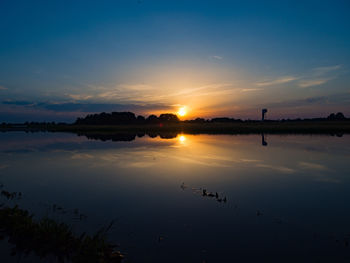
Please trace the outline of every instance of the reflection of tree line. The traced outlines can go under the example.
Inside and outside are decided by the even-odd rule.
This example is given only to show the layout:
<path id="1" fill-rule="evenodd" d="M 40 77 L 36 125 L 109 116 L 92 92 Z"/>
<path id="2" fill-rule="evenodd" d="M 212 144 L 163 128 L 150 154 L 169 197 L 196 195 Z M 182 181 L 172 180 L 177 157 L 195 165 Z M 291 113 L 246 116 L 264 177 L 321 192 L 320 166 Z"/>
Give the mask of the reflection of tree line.
<path id="1" fill-rule="evenodd" d="M 266 138 L 264 134 L 262 132 L 261 136 L 262 142 L 262 146 L 267 146 L 268 144 L 266 140 Z"/>
<path id="2" fill-rule="evenodd" d="M 162 139 L 172 139 L 177 137 L 180 133 L 176 132 L 141 132 L 135 133 L 131 132 L 115 133 L 105 133 L 81 132 L 77 132 L 78 136 L 84 136 L 88 138 L 88 139 L 106 141 L 132 141 L 136 139 L 136 137 L 140 137 L 139 138 L 143 137 L 147 135 L 151 138 L 155 138 L 159 136 Z"/>
<path id="3" fill-rule="evenodd" d="M 159 136 L 162 139 L 172 139 L 177 137 L 180 133 L 174 132 L 151 132 L 149 133 L 110 133 L 112 134 L 104 133 L 78 133 L 78 136 L 84 136 L 88 138 L 88 139 L 106 141 L 132 141 L 136 139 L 136 136 L 140 138 L 145 136 L 146 135 L 147 135 L 151 138 L 155 138 Z M 262 139 L 262 143 L 263 147 L 268 145 L 264 134 L 261 134 Z"/>
<path id="4" fill-rule="evenodd" d="M 123 141 L 127 142 L 129 141 L 133 141 L 137 138 L 135 137 L 141 138 L 147 135 L 151 138 L 155 138 L 158 137 L 162 139 L 172 139 L 177 137 L 181 134 L 183 133 L 179 132 L 139 132 L 135 133 L 129 132 L 118 133 L 86 132 L 78 132 L 77 135 L 80 136 L 84 136 L 89 139 L 91 140 L 110 141 Z M 267 146 L 268 144 L 267 139 L 267 135 L 263 133 L 261 133 L 261 145 L 263 146 Z M 340 137 L 344 136 L 343 135 L 342 133 L 337 133 L 335 134 L 331 134 L 329 135 Z M 202 134 L 200 133 L 190 133 L 193 134 Z M 211 133 L 214 134 L 222 134 L 220 133 Z"/>

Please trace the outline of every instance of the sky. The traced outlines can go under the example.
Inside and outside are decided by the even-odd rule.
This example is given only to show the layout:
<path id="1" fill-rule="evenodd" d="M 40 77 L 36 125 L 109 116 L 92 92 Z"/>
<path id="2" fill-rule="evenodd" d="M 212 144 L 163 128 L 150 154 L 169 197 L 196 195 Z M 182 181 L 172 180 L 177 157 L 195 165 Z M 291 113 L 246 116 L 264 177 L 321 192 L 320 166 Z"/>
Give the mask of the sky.
<path id="1" fill-rule="evenodd" d="M 32 1 L 0 0 L 0 122 L 45 121 L 73 121 L 79 116 L 97 112 L 129 111 L 146 116 L 151 114 L 174 113 L 185 106 L 187 113 L 182 119 L 221 117 L 225 116 L 246 119 L 260 119 L 262 108 L 268 108 L 267 119 L 326 117 L 333 112 L 342 112 L 350 118 L 350 1 L 274 1 L 176 0 L 54 1 Z"/>

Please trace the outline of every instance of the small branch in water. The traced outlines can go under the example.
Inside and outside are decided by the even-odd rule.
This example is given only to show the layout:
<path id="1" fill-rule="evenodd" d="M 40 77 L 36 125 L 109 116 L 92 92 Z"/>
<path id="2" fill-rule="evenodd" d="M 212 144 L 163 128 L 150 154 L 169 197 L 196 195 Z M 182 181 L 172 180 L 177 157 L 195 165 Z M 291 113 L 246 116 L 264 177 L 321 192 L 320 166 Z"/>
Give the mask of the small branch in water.
<path id="1" fill-rule="evenodd" d="M 206 190 L 208 189 L 202 188 L 191 188 L 195 194 L 199 194 L 204 197 L 215 198 L 215 200 L 221 203 L 221 202 L 226 203 L 227 201 L 227 197 L 225 196 L 221 196 L 217 193 L 219 192 L 210 192 Z M 183 190 L 185 190 L 187 187 L 184 182 L 180 185 L 180 188 Z"/>

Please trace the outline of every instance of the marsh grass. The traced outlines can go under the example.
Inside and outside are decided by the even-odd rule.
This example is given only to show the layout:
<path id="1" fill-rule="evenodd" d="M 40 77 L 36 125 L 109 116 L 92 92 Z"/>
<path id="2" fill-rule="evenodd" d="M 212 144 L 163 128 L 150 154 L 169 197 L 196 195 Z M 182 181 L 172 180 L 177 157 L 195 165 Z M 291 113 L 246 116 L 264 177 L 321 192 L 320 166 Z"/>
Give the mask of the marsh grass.
<path id="1" fill-rule="evenodd" d="M 13 245 L 10 255 L 25 255 L 34 254 L 41 259 L 53 258 L 58 262 L 67 262 L 78 263 L 82 262 L 105 263 L 111 263 L 122 262 L 123 257 L 121 253 L 116 250 L 116 246 L 107 241 L 107 233 L 115 222 L 113 221 L 106 227 L 100 229 L 93 235 L 89 235 L 85 233 L 77 235 L 68 224 L 56 221 L 47 217 L 38 220 L 34 219 L 34 215 L 27 210 L 23 210 L 17 204 L 12 207 L 3 204 L 0 205 L 0 240 L 7 239 L 9 243 Z M 11 200 L 20 195 L 14 191 L 13 193 L 3 190 L 2 194 L 7 200 Z"/>

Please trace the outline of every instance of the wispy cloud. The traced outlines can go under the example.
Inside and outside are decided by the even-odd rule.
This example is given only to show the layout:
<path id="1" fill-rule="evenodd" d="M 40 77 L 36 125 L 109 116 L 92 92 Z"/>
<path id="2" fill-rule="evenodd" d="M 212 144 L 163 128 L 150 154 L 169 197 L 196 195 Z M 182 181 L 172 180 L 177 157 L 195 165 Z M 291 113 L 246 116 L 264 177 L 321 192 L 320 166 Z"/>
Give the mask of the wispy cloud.
<path id="1" fill-rule="evenodd" d="M 136 85 L 125 84 L 119 85 L 94 95 L 92 99 L 102 99 L 106 101 L 112 101 L 117 102 L 119 101 L 131 103 L 170 103 L 179 99 L 179 98 L 183 99 L 184 97 L 199 96 L 209 96 L 228 95 L 233 93 L 237 88 L 234 87 L 232 83 L 212 83 L 214 84 L 200 86 L 189 88 L 184 88 L 176 90 L 168 89 L 163 89 L 157 86 L 148 85 L 142 84 L 134 84 Z"/>
<path id="2" fill-rule="evenodd" d="M 304 88 L 314 86 L 321 85 L 329 81 L 331 79 L 312 79 L 310 80 L 306 80 L 300 81 L 298 85 L 300 86 L 298 87 Z"/>
<path id="3" fill-rule="evenodd" d="M 222 60 L 223 58 L 223 57 L 215 55 L 213 56 L 211 56 L 211 58 L 219 60 Z"/>
<path id="4" fill-rule="evenodd" d="M 7 88 L 3 86 L 0 85 L 0 90 L 7 90 Z"/>
<path id="5" fill-rule="evenodd" d="M 332 79 L 310 79 L 308 80 L 304 80 L 300 81 L 298 85 L 300 86 L 298 87 L 304 88 L 313 87 L 311 86 L 316 86 L 324 84 L 330 80 Z"/>
<path id="6" fill-rule="evenodd" d="M 9 100 L 5 100 L 7 101 L 3 101 L 2 104 L 9 105 L 24 106 L 33 106 L 36 104 L 33 102 L 27 101 L 23 101 Z"/>
<path id="7" fill-rule="evenodd" d="M 298 84 L 299 87 L 304 88 L 321 85 L 326 83 L 336 77 L 335 72 L 342 68 L 341 65 L 336 65 L 332 66 L 320 67 L 313 68 L 310 74 L 302 77 Z"/>
<path id="8" fill-rule="evenodd" d="M 326 74 L 330 72 L 336 71 L 342 68 L 342 66 L 340 65 L 334 65 L 334 66 L 318 67 L 314 68 L 313 70 L 313 74 L 317 76 L 325 75 Z"/>
<path id="9" fill-rule="evenodd" d="M 131 111 L 137 114 L 150 114 L 148 113 L 164 110 L 171 110 L 174 108 L 170 105 L 153 103 L 143 104 L 137 104 L 129 103 L 125 104 L 113 103 L 88 103 L 90 102 L 82 103 L 73 102 L 68 103 L 50 102 L 41 102 L 19 101 L 3 101 L 0 105 L 0 116 L 3 120 L 7 121 L 12 119 L 19 122 L 26 121 L 50 121 L 54 120 L 61 121 L 72 121 L 79 117 L 92 113 L 122 111 Z"/>
<path id="10" fill-rule="evenodd" d="M 321 96 L 317 97 L 311 97 L 302 99 L 290 100 L 285 100 L 278 102 L 269 103 L 265 104 L 267 107 L 272 108 L 283 108 L 296 107 L 306 105 L 323 104 L 330 100 L 329 99 L 329 98 L 325 96 Z"/>
<path id="11" fill-rule="evenodd" d="M 259 87 L 263 87 L 272 86 L 283 84 L 295 81 L 297 81 L 296 85 L 302 88 L 305 88 L 314 86 L 321 85 L 335 78 L 336 76 L 336 72 L 340 70 L 343 67 L 340 65 L 332 65 L 334 66 L 316 67 L 310 70 L 309 73 L 291 76 L 284 76 L 257 82 L 256 81 L 255 86 Z"/>
<path id="12" fill-rule="evenodd" d="M 260 82 L 256 82 L 255 85 L 259 87 L 271 86 L 281 84 L 287 83 L 298 79 L 298 77 L 292 76 L 285 76 L 283 77 Z"/>
<path id="13" fill-rule="evenodd" d="M 150 100 L 154 101 L 156 100 L 151 97 L 155 98 L 159 92 L 153 86 L 144 84 L 120 84 L 116 86 L 111 88 L 103 88 L 102 92 L 95 94 L 94 98 L 98 98 L 109 101 L 122 101 L 126 102 L 135 101 L 141 101 L 145 102 Z"/>
<path id="14" fill-rule="evenodd" d="M 245 88 L 240 90 L 242 92 L 251 92 L 264 90 L 261 88 Z"/>
<path id="15" fill-rule="evenodd" d="M 87 159 L 91 159 L 95 157 L 89 154 L 83 153 L 76 153 L 72 155 L 71 158 L 72 159 L 84 159 L 82 160 Z"/>
<path id="16" fill-rule="evenodd" d="M 153 88 L 153 86 L 145 84 L 121 84 L 117 86 L 123 89 L 134 90 L 138 91 L 143 90 L 152 90 Z"/>
<path id="17" fill-rule="evenodd" d="M 252 159 L 240 159 L 240 162 L 251 163 L 258 163 L 262 162 L 262 160 Z"/>
<path id="18" fill-rule="evenodd" d="M 73 99 L 74 100 L 80 101 L 85 100 L 87 100 L 93 98 L 93 96 L 92 95 L 80 94 L 66 94 L 66 96 Z"/>
<path id="19" fill-rule="evenodd" d="M 287 99 L 277 102 L 265 103 L 258 106 L 262 107 L 266 107 L 274 110 L 279 118 L 294 118 L 299 117 L 303 118 L 306 115 L 299 115 L 298 112 L 301 112 L 311 114 L 309 117 L 324 117 L 328 116 L 330 112 L 337 112 L 342 111 L 347 117 L 349 114 L 347 105 L 349 105 L 350 101 L 350 93 L 343 92 L 341 93 L 332 94 L 325 96 L 317 96 L 298 99 Z M 276 112 L 283 112 L 283 114 L 279 114 Z"/>
<path id="20" fill-rule="evenodd" d="M 231 94 L 235 90 L 232 83 L 213 83 L 213 84 L 197 87 L 196 88 L 184 89 L 168 95 L 171 97 L 188 96 L 209 96 L 226 95 Z"/>

